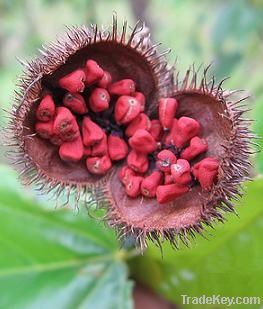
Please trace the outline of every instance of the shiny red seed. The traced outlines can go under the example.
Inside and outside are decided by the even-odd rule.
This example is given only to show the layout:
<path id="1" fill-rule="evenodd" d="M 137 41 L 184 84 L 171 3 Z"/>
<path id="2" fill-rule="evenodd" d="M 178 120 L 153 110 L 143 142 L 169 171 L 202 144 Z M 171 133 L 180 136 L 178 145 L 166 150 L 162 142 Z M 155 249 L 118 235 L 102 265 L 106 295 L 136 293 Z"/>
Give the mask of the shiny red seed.
<path id="1" fill-rule="evenodd" d="M 89 99 L 89 105 L 92 111 L 95 112 L 101 112 L 106 110 L 109 108 L 110 96 L 107 90 L 102 88 L 95 88 L 92 92 Z"/>
<path id="2" fill-rule="evenodd" d="M 169 150 L 163 150 L 158 153 L 157 158 L 156 164 L 159 169 L 160 170 L 164 172 L 170 172 L 171 166 L 171 165 L 176 163 L 177 159 L 173 152 L 172 152 Z"/>
<path id="3" fill-rule="evenodd" d="M 128 152 L 128 147 L 125 141 L 121 137 L 110 134 L 108 137 L 108 149 L 109 155 L 112 161 L 116 161 L 124 159 L 127 156 Z"/>
<path id="4" fill-rule="evenodd" d="M 175 183 L 184 185 L 190 183 L 192 179 L 190 173 L 191 169 L 190 165 L 188 161 L 183 159 L 178 159 L 176 164 L 172 164 L 171 167 L 171 173 L 173 177 Z"/>
<path id="5" fill-rule="evenodd" d="M 170 129 L 171 129 L 176 112 L 178 104 L 175 98 L 161 98 L 159 101 L 159 119 L 162 125 L 165 130 Z"/>
<path id="6" fill-rule="evenodd" d="M 198 134 L 200 130 L 200 126 L 199 122 L 192 118 L 186 117 L 182 117 L 178 119 L 176 126 L 176 133 L 174 137 L 174 144 L 179 148 L 183 147 L 189 140 Z"/>
<path id="7" fill-rule="evenodd" d="M 160 185 L 163 177 L 162 173 L 158 171 L 153 171 L 151 174 L 143 179 L 141 185 L 141 192 L 144 196 L 149 197 L 154 197 L 156 194 L 157 187 Z"/>
<path id="8" fill-rule="evenodd" d="M 162 128 L 161 124 L 159 120 L 153 119 L 155 120 L 151 120 L 151 127 L 149 131 L 150 133 L 156 141 L 159 141 L 161 139 L 163 131 Z"/>
<path id="9" fill-rule="evenodd" d="M 84 83 L 86 78 L 85 76 L 85 72 L 82 69 L 78 69 L 74 71 L 61 78 L 60 79 L 58 83 L 60 87 L 67 90 L 68 91 L 73 93 L 82 92 L 84 91 L 85 85 Z"/>
<path id="10" fill-rule="evenodd" d="M 41 101 L 36 111 L 36 118 L 40 121 L 44 122 L 48 122 L 54 118 L 55 114 L 55 104 L 51 95 L 45 95 Z"/>
<path id="11" fill-rule="evenodd" d="M 39 136 L 44 139 L 50 139 L 52 137 L 53 133 L 53 121 L 48 121 L 50 122 L 37 122 L 35 126 L 35 129 Z"/>
<path id="12" fill-rule="evenodd" d="M 112 164 L 110 158 L 106 155 L 105 155 L 101 157 L 90 157 L 86 159 L 86 166 L 89 172 L 93 174 L 100 175 L 106 174 L 108 170 L 112 167 Z"/>
<path id="13" fill-rule="evenodd" d="M 107 136 L 103 131 L 103 138 L 98 142 L 91 147 L 92 151 L 91 152 L 91 156 L 101 156 L 108 155 L 108 149 L 107 140 Z"/>
<path id="14" fill-rule="evenodd" d="M 148 170 L 149 164 L 148 158 L 147 155 L 144 154 L 136 151 L 135 150 L 131 150 L 127 158 L 127 163 L 130 168 L 137 172 L 142 173 L 146 172 Z"/>
<path id="15" fill-rule="evenodd" d="M 56 115 L 54 121 L 54 126 L 53 128 L 54 134 L 59 136 L 65 141 L 71 141 L 77 138 L 80 134 L 78 125 L 75 118 L 69 109 L 65 107 L 60 107 L 56 108 Z"/>
<path id="16" fill-rule="evenodd" d="M 83 156 L 84 152 L 82 141 L 81 137 L 79 136 L 76 140 L 69 142 L 65 142 L 60 146 L 59 151 L 59 155 L 61 159 L 61 160 L 71 162 L 77 162 L 81 160 Z"/>
<path id="17" fill-rule="evenodd" d="M 118 173 L 118 176 L 120 180 L 123 184 L 126 184 L 129 180 L 131 176 L 135 176 L 135 174 L 134 170 L 132 170 L 129 166 L 125 166 L 121 168 Z"/>
<path id="18" fill-rule="evenodd" d="M 103 77 L 99 80 L 97 84 L 98 84 L 98 86 L 102 88 L 106 88 L 110 85 L 112 81 L 112 77 L 110 73 L 106 71 L 104 71 Z"/>
<path id="19" fill-rule="evenodd" d="M 156 195 L 158 203 L 162 204 L 174 201 L 177 198 L 183 195 L 189 191 L 189 187 L 185 185 L 173 184 L 168 184 L 166 185 L 162 185 L 157 187 Z"/>
<path id="20" fill-rule="evenodd" d="M 109 85 L 108 90 L 110 94 L 115 95 L 121 96 L 126 95 L 128 96 L 134 93 L 135 91 L 135 84 L 133 80 L 129 79 L 125 79 L 118 81 Z"/>
<path id="21" fill-rule="evenodd" d="M 140 103 L 134 98 L 130 96 L 120 96 L 116 102 L 114 114 L 115 119 L 117 123 L 122 124 L 127 124 L 129 123 L 139 115 L 140 111 Z"/>
<path id="22" fill-rule="evenodd" d="M 139 129 L 144 129 L 148 131 L 150 130 L 151 126 L 151 122 L 149 118 L 146 114 L 142 113 L 140 113 L 136 118 L 131 121 L 125 131 L 125 135 L 129 137 L 130 137 L 135 134 L 135 132 Z"/>
<path id="23" fill-rule="evenodd" d="M 68 93 L 64 96 L 63 100 L 63 104 L 67 107 L 73 112 L 77 113 L 78 114 L 84 114 L 88 112 L 88 107 L 87 109 L 86 103 L 84 99 L 80 94 L 76 93 Z"/>
<path id="24" fill-rule="evenodd" d="M 85 84 L 88 86 L 93 84 L 101 80 L 104 74 L 104 73 L 103 69 L 99 66 L 97 62 L 93 60 L 88 60 L 85 65 L 85 75 L 86 79 Z"/>
<path id="25" fill-rule="evenodd" d="M 205 139 L 200 139 L 202 138 L 195 136 L 197 137 L 193 137 L 190 142 L 190 146 L 189 146 L 182 151 L 181 156 L 182 159 L 191 160 L 200 154 L 207 151 L 208 149 L 208 145 Z"/>
<path id="26" fill-rule="evenodd" d="M 131 95 L 140 103 L 141 108 L 141 112 L 144 112 L 145 108 L 146 99 L 145 98 L 144 94 L 140 92 L 135 92 Z"/>
<path id="27" fill-rule="evenodd" d="M 139 176 L 131 176 L 125 185 L 125 190 L 127 195 L 130 197 L 134 198 L 140 195 L 140 189 L 141 183 L 143 179 L 143 177 Z"/>
<path id="28" fill-rule="evenodd" d="M 99 126 L 88 117 L 84 117 L 82 125 L 83 144 L 88 147 L 97 143 L 103 139 L 105 133 L 104 132 Z"/>
<path id="29" fill-rule="evenodd" d="M 157 148 L 157 143 L 149 132 L 143 129 L 140 129 L 135 132 L 135 133 L 129 140 L 129 145 L 135 150 L 142 153 L 147 154 L 148 154 L 156 150 Z"/>
<path id="30" fill-rule="evenodd" d="M 192 171 L 193 175 L 194 173 L 195 178 L 197 178 L 203 190 L 208 191 L 210 190 L 218 175 L 219 163 L 217 159 L 211 157 L 207 157 L 199 162 L 193 166 Z"/>

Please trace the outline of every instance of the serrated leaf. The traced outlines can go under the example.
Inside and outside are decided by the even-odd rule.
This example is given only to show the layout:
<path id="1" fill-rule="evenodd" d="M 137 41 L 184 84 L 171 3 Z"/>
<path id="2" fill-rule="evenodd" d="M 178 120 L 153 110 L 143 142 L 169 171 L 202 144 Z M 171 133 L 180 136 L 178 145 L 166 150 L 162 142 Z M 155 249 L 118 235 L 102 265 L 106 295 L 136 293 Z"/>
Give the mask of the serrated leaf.
<path id="1" fill-rule="evenodd" d="M 216 230 L 206 234 L 209 240 L 198 237 L 191 248 L 182 248 L 178 251 L 174 251 L 167 243 L 163 249 L 164 255 L 162 260 L 159 248 L 151 246 L 143 258 L 139 257 L 134 260 L 131 265 L 134 277 L 146 284 L 176 304 L 182 304 L 182 295 L 194 296 L 199 297 L 203 295 L 209 296 L 214 295 L 230 296 L 234 297 L 257 296 L 262 298 L 263 274 L 262 264 L 263 260 L 262 240 L 263 228 L 263 209 L 262 204 L 263 178 L 260 178 L 251 183 L 247 184 L 247 192 L 243 198 L 238 209 L 240 217 L 229 215 L 228 220 L 224 225 L 220 224 L 216 226 Z M 225 306 L 216 304 L 217 308 L 225 308 Z M 211 305 L 201 307 L 214 308 L 215 306 Z M 253 308 L 260 308 L 256 304 Z M 188 306 L 195 308 L 196 305 Z M 231 308 L 235 308 L 234 304 Z"/>
<path id="2" fill-rule="evenodd" d="M 80 308 L 132 308 L 131 293 L 131 283 L 127 279 L 127 268 L 125 264 L 119 257 L 123 252 L 119 250 L 113 232 L 105 228 L 102 223 L 98 223 L 88 218 L 86 209 L 75 214 L 70 209 L 48 211 L 38 206 L 36 202 L 10 187 L 15 184 L 10 174 L 5 178 L 6 169 L 2 168 L 0 174 L 1 179 L 8 179 L 8 182 L 1 181 L 0 188 L 0 246 L 1 250 L 0 259 L 0 308 L 27 308 L 57 308 L 61 309 Z"/>

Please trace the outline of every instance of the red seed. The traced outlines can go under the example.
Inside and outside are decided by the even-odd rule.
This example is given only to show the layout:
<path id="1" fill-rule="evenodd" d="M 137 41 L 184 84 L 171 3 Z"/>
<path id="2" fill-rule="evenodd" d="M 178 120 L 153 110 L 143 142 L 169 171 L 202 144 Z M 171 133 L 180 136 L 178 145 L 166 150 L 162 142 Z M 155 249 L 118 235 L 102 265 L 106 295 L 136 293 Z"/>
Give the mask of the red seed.
<path id="1" fill-rule="evenodd" d="M 193 175 L 194 173 L 195 178 L 197 178 L 203 190 L 208 191 L 210 190 L 212 186 L 215 181 L 218 174 L 219 163 L 217 159 L 211 157 L 207 157 L 199 162 L 193 166 L 192 171 Z"/>
<path id="2" fill-rule="evenodd" d="M 44 139 L 50 139 L 52 137 L 53 133 L 53 121 L 48 121 L 50 122 L 37 122 L 35 126 L 35 129 L 39 136 Z"/>
<path id="3" fill-rule="evenodd" d="M 75 118 L 69 109 L 65 107 L 59 107 L 57 108 L 56 109 L 56 115 L 55 117 L 53 130 L 55 135 L 57 135 L 63 139 L 61 140 L 68 141 L 72 141 L 77 138 L 80 134 L 78 125 Z"/>
<path id="4" fill-rule="evenodd" d="M 88 157 L 91 156 L 92 151 L 91 147 L 85 147 L 84 145 L 84 156 Z"/>
<path id="5" fill-rule="evenodd" d="M 106 71 L 104 71 L 103 77 L 99 80 L 97 84 L 98 84 L 98 86 L 102 88 L 106 88 L 110 85 L 112 81 L 112 77 L 110 73 Z"/>
<path id="6" fill-rule="evenodd" d="M 166 173 L 165 176 L 164 184 L 167 185 L 165 184 L 170 184 L 174 183 L 174 180 L 172 175 L 168 173 Z"/>
<path id="7" fill-rule="evenodd" d="M 162 204 L 174 201 L 177 198 L 181 196 L 189 191 L 189 187 L 185 185 L 173 184 L 169 184 L 167 185 L 162 185 L 157 187 L 156 195 L 158 203 Z"/>
<path id="8" fill-rule="evenodd" d="M 159 169 L 160 170 L 164 172 L 170 172 L 171 166 L 171 165 L 176 163 L 177 159 L 173 152 L 172 152 L 168 150 L 163 150 L 159 152 L 157 156 L 157 160 L 156 164 Z"/>
<path id="9" fill-rule="evenodd" d="M 100 175 L 106 174 L 108 170 L 112 167 L 112 164 L 110 158 L 106 155 L 105 155 L 101 157 L 91 157 L 87 158 L 86 162 L 86 166 L 89 172 L 93 174 Z"/>
<path id="10" fill-rule="evenodd" d="M 143 177 L 139 176 L 131 176 L 125 186 L 125 190 L 127 195 L 130 197 L 134 198 L 138 196 L 139 196 L 140 192 L 140 188 Z"/>
<path id="11" fill-rule="evenodd" d="M 164 137 L 165 143 L 167 145 L 175 145 L 175 140 L 177 133 L 178 135 L 177 130 L 177 124 L 178 120 L 175 118 L 174 117 L 172 124 L 172 126 L 168 134 Z"/>
<path id="12" fill-rule="evenodd" d="M 141 184 L 141 192 L 144 196 L 149 197 L 154 197 L 156 194 L 157 187 L 160 185 L 163 177 L 162 173 L 158 171 L 153 171 L 150 175 L 144 178 Z"/>
<path id="13" fill-rule="evenodd" d="M 177 134 L 175 134 L 174 139 L 174 144 L 179 148 L 183 147 L 188 141 L 199 133 L 200 129 L 200 124 L 195 119 L 187 117 L 182 117 L 178 119 L 176 126 L 176 130 Z"/>
<path id="14" fill-rule="evenodd" d="M 137 172 L 142 173 L 146 172 L 148 170 L 149 164 L 148 158 L 145 154 L 131 150 L 127 158 L 127 163 L 130 168 Z"/>
<path id="15" fill-rule="evenodd" d="M 142 94 L 144 93 L 139 92 L 135 92 L 131 95 L 140 103 L 141 108 L 141 112 L 143 112 L 145 108 L 145 106 L 146 100 L 144 95 Z"/>
<path id="16" fill-rule="evenodd" d="M 130 96 L 120 96 L 116 102 L 114 115 L 115 117 L 116 122 L 120 124 L 127 124 L 137 117 L 139 115 L 141 107 L 140 108 L 140 103 L 134 98 Z"/>
<path id="17" fill-rule="evenodd" d="M 108 155 L 107 137 L 107 136 L 103 131 L 103 138 L 98 142 L 92 146 L 91 156 L 101 156 Z"/>
<path id="18" fill-rule="evenodd" d="M 116 161 L 124 159 L 127 156 L 128 152 L 128 147 L 125 141 L 121 137 L 110 134 L 108 137 L 108 149 L 109 155 L 112 161 Z"/>
<path id="19" fill-rule="evenodd" d="M 44 122 L 48 122 L 54 118 L 55 114 L 55 104 L 52 97 L 49 95 L 45 95 L 43 99 L 41 101 L 36 111 L 36 118 L 40 121 Z"/>
<path id="20" fill-rule="evenodd" d="M 86 103 L 84 99 L 80 94 L 76 93 L 68 93 L 64 96 L 63 100 L 63 104 L 67 107 L 72 111 L 78 114 L 84 114 L 88 112 L 88 107 L 87 109 Z"/>
<path id="21" fill-rule="evenodd" d="M 151 134 L 147 131 L 143 129 L 140 129 L 135 132 L 135 133 L 129 140 L 129 145 L 135 150 L 142 153 L 147 154 L 152 152 L 156 150 L 157 148 L 157 144 L 155 140 L 153 138 Z"/>
<path id="22" fill-rule="evenodd" d="M 190 142 L 190 146 L 184 149 L 181 154 L 181 158 L 189 161 L 200 154 L 207 151 L 208 149 L 208 145 L 205 139 L 202 139 L 196 136 L 197 137 L 193 137 Z"/>
<path id="23" fill-rule="evenodd" d="M 95 88 L 92 92 L 89 99 L 89 105 L 92 111 L 95 112 L 101 112 L 106 110 L 109 108 L 110 96 L 107 90 L 102 88 Z"/>
<path id="24" fill-rule="evenodd" d="M 123 184 L 126 184 L 129 180 L 131 176 L 135 176 L 135 172 L 128 166 L 125 166 L 121 168 L 118 173 L 118 176 L 120 180 Z"/>
<path id="25" fill-rule="evenodd" d="M 183 159 L 178 159 L 176 164 L 171 165 L 171 173 L 173 177 L 175 183 L 183 185 L 187 184 L 192 181 L 191 175 L 190 173 L 191 169 L 190 165 L 188 161 Z"/>
<path id="26" fill-rule="evenodd" d="M 78 69 L 74 71 L 61 78 L 60 79 L 58 83 L 60 87 L 67 90 L 68 91 L 73 93 L 82 92 L 84 91 L 85 85 L 84 83 L 86 78 L 85 76 L 85 72 L 82 69 Z"/>
<path id="27" fill-rule="evenodd" d="M 59 155 L 61 159 L 61 160 L 66 161 L 73 162 L 77 162 L 81 160 L 83 156 L 84 152 L 82 141 L 81 137 L 79 136 L 76 140 L 69 142 L 65 142 L 60 146 L 59 151 Z"/>
<path id="28" fill-rule="evenodd" d="M 93 84 L 101 80 L 104 74 L 104 73 L 103 69 L 99 66 L 97 62 L 93 60 L 88 60 L 85 65 L 85 71 L 86 79 L 85 84 L 88 86 Z"/>
<path id="29" fill-rule="evenodd" d="M 105 133 L 104 132 L 99 126 L 88 117 L 84 117 L 82 125 L 83 144 L 88 147 L 97 143 L 103 139 Z"/>
<path id="30" fill-rule="evenodd" d="M 149 131 L 150 133 L 156 141 L 159 141 L 161 139 L 162 135 L 163 131 L 162 133 L 162 128 L 161 124 L 159 120 L 154 120 L 156 119 L 152 120 L 151 121 L 151 127 Z"/>
<path id="31" fill-rule="evenodd" d="M 135 91 L 135 84 L 133 80 L 129 79 L 125 79 L 121 80 L 111 84 L 108 88 L 110 94 L 115 95 L 121 96 L 125 95 L 127 96 L 133 94 Z"/>
<path id="32" fill-rule="evenodd" d="M 159 119 L 162 125 L 165 130 L 170 129 L 171 129 L 173 123 L 173 119 L 175 116 L 178 104 L 175 98 L 161 98 L 159 101 Z"/>
<path id="33" fill-rule="evenodd" d="M 151 126 L 151 122 L 149 118 L 146 114 L 142 113 L 140 113 L 136 118 L 131 121 L 125 131 L 125 135 L 129 137 L 130 137 L 135 134 L 135 132 L 139 129 L 144 129 L 148 131 L 150 130 Z"/>

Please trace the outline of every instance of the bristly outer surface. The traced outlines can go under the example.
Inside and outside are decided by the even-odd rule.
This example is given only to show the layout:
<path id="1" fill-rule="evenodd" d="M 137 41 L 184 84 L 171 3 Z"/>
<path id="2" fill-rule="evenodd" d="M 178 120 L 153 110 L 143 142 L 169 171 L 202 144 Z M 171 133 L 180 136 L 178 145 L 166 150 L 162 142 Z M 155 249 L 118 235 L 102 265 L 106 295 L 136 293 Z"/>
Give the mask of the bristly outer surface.
<path id="1" fill-rule="evenodd" d="M 11 112 L 8 134 L 10 146 L 15 147 L 9 152 L 17 166 L 22 167 L 21 176 L 25 184 L 35 184 L 41 192 L 46 193 L 53 191 L 57 200 L 66 190 L 68 198 L 74 193 L 77 207 L 80 200 L 85 200 L 88 194 L 92 197 L 92 201 L 107 208 L 106 221 L 115 228 L 120 238 L 132 235 L 136 240 L 136 244 L 143 250 L 147 245 L 147 238 L 160 245 L 163 239 L 168 239 L 175 248 L 180 240 L 187 245 L 189 237 L 202 232 L 204 225 L 211 225 L 215 220 L 224 221 L 222 211 L 234 211 L 232 200 L 236 200 L 241 196 L 240 189 L 241 182 L 248 179 L 250 166 L 249 160 L 251 139 L 255 136 L 249 131 L 249 120 L 243 119 L 243 99 L 235 102 L 231 98 L 233 93 L 222 90 L 222 82 L 216 85 L 214 79 L 207 81 L 207 67 L 200 82 L 194 67 L 187 72 L 181 84 L 177 76 L 174 83 L 173 69 L 168 67 L 165 58 L 166 52 L 158 54 L 156 49 L 158 45 L 152 45 L 146 26 L 137 24 L 130 34 L 127 34 L 127 22 L 122 23 L 122 31 L 118 32 L 117 19 L 114 15 L 111 30 L 98 30 L 97 25 L 90 28 L 82 27 L 75 27 L 68 30 L 67 37 L 43 49 L 40 57 L 28 63 L 23 62 L 25 71 L 19 85 L 20 89 Z M 203 192 L 200 186 L 194 186 L 190 192 L 171 203 L 159 205 L 155 199 L 128 198 L 117 176 L 118 166 L 113 167 L 111 172 L 101 177 L 89 174 L 83 166 L 83 162 L 76 164 L 63 164 L 57 153 L 48 142 L 39 138 L 34 132 L 34 114 L 40 98 L 47 92 L 57 87 L 57 82 L 60 77 L 83 65 L 88 58 L 98 61 L 104 69 L 110 71 L 114 80 L 129 78 L 134 80 L 139 90 L 146 95 L 146 113 L 151 117 L 156 116 L 158 108 L 158 98 L 170 96 L 176 98 L 179 103 L 178 115 L 192 117 L 199 121 L 202 127 L 201 136 L 209 142 L 209 154 L 220 161 L 218 181 L 209 192 Z"/>

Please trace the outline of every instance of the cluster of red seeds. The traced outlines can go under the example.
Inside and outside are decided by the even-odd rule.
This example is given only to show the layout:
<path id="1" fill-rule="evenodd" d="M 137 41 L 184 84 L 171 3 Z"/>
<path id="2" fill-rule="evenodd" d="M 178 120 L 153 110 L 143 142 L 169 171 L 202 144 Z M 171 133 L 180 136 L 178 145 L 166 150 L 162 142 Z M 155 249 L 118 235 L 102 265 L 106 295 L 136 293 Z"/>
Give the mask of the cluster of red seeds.
<path id="1" fill-rule="evenodd" d="M 127 158 L 127 165 L 120 170 L 119 177 L 128 196 L 135 197 L 141 195 L 152 198 L 156 197 L 159 203 L 169 202 L 189 191 L 194 181 L 198 181 L 203 189 L 208 191 L 216 179 L 218 172 L 218 161 L 214 158 L 208 157 L 191 166 L 191 161 L 208 150 L 207 142 L 199 137 L 200 125 L 196 120 L 188 117 L 175 118 L 178 102 L 172 98 L 164 98 L 159 100 L 159 119 L 150 120 L 144 112 L 145 100 L 143 93 L 136 91 L 136 85 L 132 79 L 124 79 L 113 83 L 111 74 L 103 69 L 93 60 L 88 60 L 84 68 L 78 69 L 61 78 L 58 83 L 59 88 L 62 92 L 62 96 L 58 99 L 53 97 L 51 93 L 45 95 L 38 106 L 36 113 L 36 131 L 41 138 L 47 139 L 53 144 L 59 147 L 58 151 L 61 160 L 68 162 L 78 162 L 85 159 L 87 169 L 91 174 L 104 175 L 112 166 L 112 161 L 116 162 Z"/>

